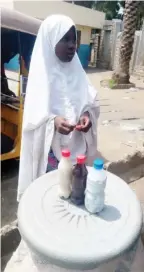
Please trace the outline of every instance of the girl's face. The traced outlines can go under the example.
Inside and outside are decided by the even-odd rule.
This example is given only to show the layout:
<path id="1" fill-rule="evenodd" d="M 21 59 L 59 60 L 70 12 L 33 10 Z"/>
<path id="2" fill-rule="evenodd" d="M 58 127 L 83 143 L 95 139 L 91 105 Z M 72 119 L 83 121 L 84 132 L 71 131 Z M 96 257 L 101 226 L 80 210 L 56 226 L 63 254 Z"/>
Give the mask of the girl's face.
<path id="1" fill-rule="evenodd" d="M 75 54 L 76 50 L 76 30 L 74 26 L 70 28 L 70 29 L 57 44 L 55 48 L 55 52 L 56 56 L 60 59 L 60 61 L 64 62 L 68 62 L 72 61 L 73 58 Z"/>

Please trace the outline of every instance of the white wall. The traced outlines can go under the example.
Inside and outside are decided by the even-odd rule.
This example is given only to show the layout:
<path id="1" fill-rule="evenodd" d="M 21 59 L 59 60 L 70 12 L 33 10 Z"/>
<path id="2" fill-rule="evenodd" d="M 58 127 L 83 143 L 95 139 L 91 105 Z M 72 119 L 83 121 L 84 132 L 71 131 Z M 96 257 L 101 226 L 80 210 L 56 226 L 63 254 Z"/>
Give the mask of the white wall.
<path id="1" fill-rule="evenodd" d="M 0 1 L 0 7 L 8 8 L 13 9 L 14 8 L 14 4 L 13 1 L 9 1 L 5 0 L 6 1 Z"/>
<path id="2" fill-rule="evenodd" d="M 64 14 L 71 17 L 75 23 L 76 24 L 83 26 L 88 26 L 94 28 L 102 28 L 104 24 L 105 18 L 105 13 L 93 10 L 75 5 L 68 3 L 67 3 L 60 1 L 14 1 L 14 8 L 19 11 L 31 16 L 36 17 L 40 19 L 43 19 L 52 14 Z"/>
<path id="3" fill-rule="evenodd" d="M 80 31 L 81 31 L 81 44 L 90 44 L 91 34 L 91 28 L 86 26 L 84 26 L 76 25 L 76 29 Z"/>

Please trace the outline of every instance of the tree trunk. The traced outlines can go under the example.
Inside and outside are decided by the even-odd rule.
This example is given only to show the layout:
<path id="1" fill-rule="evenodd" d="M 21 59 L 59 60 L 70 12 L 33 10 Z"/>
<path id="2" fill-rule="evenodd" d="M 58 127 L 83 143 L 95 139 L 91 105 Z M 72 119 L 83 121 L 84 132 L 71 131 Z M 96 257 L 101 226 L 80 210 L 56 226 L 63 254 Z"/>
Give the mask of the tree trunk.
<path id="1" fill-rule="evenodd" d="M 130 62 L 133 50 L 133 46 L 136 28 L 137 17 L 137 13 L 140 2 L 141 1 L 135 1 L 131 0 L 125 2 L 124 16 L 123 19 L 123 30 L 121 40 L 120 51 L 119 66 L 118 71 L 114 72 L 113 77 L 117 84 L 129 84 L 129 77 L 130 79 L 129 68 Z"/>

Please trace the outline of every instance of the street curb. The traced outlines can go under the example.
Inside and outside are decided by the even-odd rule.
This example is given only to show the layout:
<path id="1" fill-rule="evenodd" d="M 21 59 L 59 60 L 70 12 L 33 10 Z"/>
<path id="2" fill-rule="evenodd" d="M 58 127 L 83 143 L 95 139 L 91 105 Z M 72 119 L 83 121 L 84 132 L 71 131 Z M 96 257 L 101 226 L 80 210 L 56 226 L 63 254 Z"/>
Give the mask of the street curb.
<path id="1" fill-rule="evenodd" d="M 124 160 L 122 160 L 114 162 L 109 162 L 105 164 L 105 168 L 110 172 L 115 174 L 122 178 L 128 183 L 132 182 L 139 179 L 144 176 L 144 150 L 140 151 L 136 151 L 133 155 L 125 157 Z M 20 242 L 21 238 L 17 225 L 17 220 L 16 220 L 9 225 L 4 226 L 1 230 L 1 257 L 2 257 L 10 253 L 15 250 Z M 144 244 L 144 231 L 142 231 L 142 240 Z"/>

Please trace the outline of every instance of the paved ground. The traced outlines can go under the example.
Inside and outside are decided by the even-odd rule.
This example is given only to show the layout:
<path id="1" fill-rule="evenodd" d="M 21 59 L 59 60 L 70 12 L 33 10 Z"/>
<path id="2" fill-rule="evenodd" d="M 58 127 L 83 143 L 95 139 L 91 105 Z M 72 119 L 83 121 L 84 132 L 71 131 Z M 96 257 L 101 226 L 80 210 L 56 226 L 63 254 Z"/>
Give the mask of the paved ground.
<path id="1" fill-rule="evenodd" d="M 17 177 L 14 177 L 7 180 L 6 180 L 2 183 L 1 190 L 1 227 L 3 227 L 6 225 L 8 225 L 15 220 L 16 220 L 17 214 L 17 204 L 16 199 L 17 181 Z"/>
<path id="2" fill-rule="evenodd" d="M 138 198 L 140 201 L 142 207 L 143 215 L 143 223 L 144 221 L 144 177 L 136 181 L 131 183 L 130 186 L 132 190 L 133 188 L 133 190 L 136 194 Z M 144 223 L 143 225 L 143 244 L 144 242 Z"/>
<path id="3" fill-rule="evenodd" d="M 17 208 L 16 195 L 17 184 L 18 176 L 18 161 L 10 160 L 11 161 L 2 162 L 1 167 L 2 182 L 1 187 L 1 227 L 3 227 L 6 225 L 8 225 L 16 219 Z"/>
<path id="4" fill-rule="evenodd" d="M 143 198 L 144 190 L 144 177 L 136 181 L 131 183 L 130 186 L 135 192 L 137 195 L 142 204 L 144 205 L 144 196 Z"/>
<path id="5" fill-rule="evenodd" d="M 119 160 L 128 154 L 132 154 L 136 149 L 142 149 L 144 142 L 144 112 L 143 108 L 144 94 L 144 82 L 135 78 L 131 78 L 131 81 L 136 83 L 136 88 L 129 90 L 113 90 L 106 88 L 100 87 L 100 81 L 107 78 L 111 78 L 112 71 L 101 72 L 99 71 L 96 73 L 89 73 L 89 77 L 96 88 L 97 88 L 99 95 L 101 112 L 99 121 L 98 132 L 98 149 L 106 159 L 106 160 L 111 161 Z"/>

